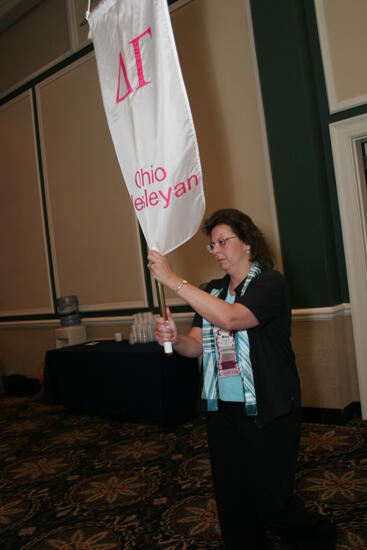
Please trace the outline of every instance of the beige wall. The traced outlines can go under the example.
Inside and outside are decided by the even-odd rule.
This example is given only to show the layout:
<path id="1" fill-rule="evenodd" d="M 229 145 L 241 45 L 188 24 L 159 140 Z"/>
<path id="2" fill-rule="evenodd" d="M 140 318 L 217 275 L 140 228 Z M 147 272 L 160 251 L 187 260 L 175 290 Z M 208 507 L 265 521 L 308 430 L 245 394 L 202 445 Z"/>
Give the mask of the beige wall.
<path id="1" fill-rule="evenodd" d="M 135 223 L 108 132 L 101 102 L 94 59 L 92 54 L 37 85 L 37 101 L 47 204 L 47 215 L 52 254 L 50 261 L 53 268 L 57 295 L 78 294 L 81 310 L 109 310 L 147 303 L 142 259 Z M 196 127 L 203 170 L 208 215 L 217 208 L 234 206 L 247 212 L 263 230 L 274 248 L 279 269 L 282 264 L 272 186 L 269 172 L 260 97 L 246 4 L 243 0 L 231 0 L 231 11 L 223 0 L 193 0 L 173 12 L 172 20 L 179 56 Z M 358 398 L 350 321 L 348 317 L 332 316 L 327 321 L 310 318 L 293 322 L 293 338 L 302 380 L 304 405 L 341 408 Z M 37 376 L 46 350 L 55 347 L 55 323 L 0 325 L 0 361 L 5 374 L 21 373 Z M 205 251 L 206 238 L 199 232 L 191 241 L 170 255 L 175 270 L 187 279 L 198 284 L 220 274 L 212 258 Z M 34 313 L 42 306 L 41 295 L 50 293 L 49 281 L 38 279 L 38 288 L 27 285 L 38 265 L 34 259 L 23 268 L 22 282 L 6 272 L 7 281 L 19 288 L 22 303 L 30 300 Z M 85 320 L 89 339 L 108 338 L 118 331 L 127 337 L 130 329 L 130 317 L 125 319 Z M 27 230 L 27 239 L 32 247 L 41 242 L 37 227 L 42 227 L 43 220 L 39 201 L 33 215 L 33 224 Z M 14 254 L 20 258 L 29 258 L 21 242 L 13 241 Z M 7 167 L 7 178 L 20 180 L 16 163 Z M 5 185 L 4 205 L 13 198 L 11 187 Z M 177 297 L 167 292 L 168 303 L 179 303 Z M 15 150 L 19 165 L 24 161 L 23 151 Z M 7 160 L 0 148 L 0 165 Z M 189 321 L 179 321 L 183 328 L 187 328 Z M 18 222 L 25 223 L 20 209 Z M 36 150 L 31 161 L 36 164 Z M 20 195 L 14 197 L 16 208 Z"/>
<path id="2" fill-rule="evenodd" d="M 101 97 L 94 55 L 89 55 L 41 83 L 37 88 L 37 96 L 49 225 L 57 296 L 78 295 L 81 310 L 111 309 L 146 306 L 144 278 L 137 225 L 131 203 L 117 160 L 108 128 Z"/>
<path id="3" fill-rule="evenodd" d="M 298 370 L 300 375 L 302 391 L 302 404 L 309 407 L 344 408 L 352 402 L 359 401 L 358 387 L 351 318 L 341 313 L 337 313 L 325 319 L 309 316 L 300 316 L 294 315 L 292 327 L 292 341 L 295 351 Z"/>
<path id="4" fill-rule="evenodd" d="M 43 171 L 47 203 L 47 216 L 52 254 L 50 258 L 58 297 L 73 294 L 78 296 L 81 311 L 119 309 L 146 305 L 144 269 L 133 211 L 116 159 L 103 110 L 94 55 L 90 54 L 40 83 L 36 88 Z M 178 50 L 196 127 L 202 164 L 208 215 L 218 208 L 233 206 L 245 210 L 263 230 L 273 246 L 281 268 L 281 258 L 273 193 L 268 166 L 260 98 L 257 87 L 257 74 L 245 4 L 240 0 L 231 0 L 232 9 L 228 11 L 221 0 L 194 0 L 173 12 L 172 19 Z M 191 241 L 170 255 L 173 267 L 188 280 L 198 284 L 220 274 L 214 260 L 205 251 L 206 238 L 199 232 Z M 24 160 L 24 152 L 12 144 L 17 164 L 8 168 L 8 178 L 19 179 L 17 170 Z M 32 227 L 27 238 L 32 244 L 40 240 Z M 18 258 L 26 255 L 26 250 L 17 243 L 14 249 Z M 167 291 L 168 303 L 179 303 L 179 298 Z M 31 263 L 23 272 L 24 279 L 30 278 L 33 267 Z M 39 286 L 50 294 L 50 287 L 40 278 Z M 22 291 L 36 296 L 34 290 L 23 284 Z M 40 211 L 34 217 L 37 224 L 43 223 Z M 10 190 L 5 190 L 5 203 L 10 199 Z M 6 162 L 5 153 L 0 150 L 0 160 Z M 34 146 L 34 165 L 37 152 Z"/>
<path id="5" fill-rule="evenodd" d="M 235 207 L 248 213 L 262 229 L 269 240 L 276 254 L 277 264 L 281 270 L 282 264 L 271 177 L 267 167 L 268 160 L 264 140 L 261 100 L 257 88 L 257 76 L 245 3 L 241 0 L 231 0 L 231 11 L 222 0 L 195 0 L 172 12 L 172 22 L 181 65 L 195 124 L 199 144 L 207 206 L 206 211 L 207 217 L 218 208 Z M 192 240 L 170 255 L 174 268 L 187 279 L 198 284 L 220 275 L 216 262 L 204 252 L 207 239 L 200 231 Z M 171 292 L 167 292 L 168 303 L 177 303 L 177 298 Z"/>
<path id="6" fill-rule="evenodd" d="M 365 61 L 367 46 L 366 22 L 367 18 L 367 2 L 363 0 L 315 0 L 320 38 L 330 106 L 332 111 L 354 106 L 358 104 L 367 102 L 367 74 L 365 68 Z"/>
<path id="7" fill-rule="evenodd" d="M 0 34 L 0 96 L 35 72 L 64 54 L 70 49 L 69 33 L 67 19 L 66 2 L 59 0 L 47 0 L 40 3 L 15 24 Z"/>
<path id="8" fill-rule="evenodd" d="M 31 94 L 28 91 L 0 108 L 0 154 L 1 176 L 0 203 L 0 255 L 1 259 L 0 276 L 0 315 L 20 315 L 36 313 L 49 313 L 53 311 L 48 269 L 46 242 L 41 200 L 41 193 L 38 168 Z"/>

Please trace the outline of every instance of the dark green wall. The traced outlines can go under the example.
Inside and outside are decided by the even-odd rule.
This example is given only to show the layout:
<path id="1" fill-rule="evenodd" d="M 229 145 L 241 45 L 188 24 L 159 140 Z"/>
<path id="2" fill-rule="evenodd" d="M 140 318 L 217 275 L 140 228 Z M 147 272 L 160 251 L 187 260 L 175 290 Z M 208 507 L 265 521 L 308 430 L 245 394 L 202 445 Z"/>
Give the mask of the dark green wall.
<path id="1" fill-rule="evenodd" d="M 349 301 L 341 230 L 328 126 L 330 122 L 313 1 L 309 0 L 251 0 L 251 9 L 266 123 L 285 271 L 292 293 L 292 307 L 301 308 L 329 306 Z"/>

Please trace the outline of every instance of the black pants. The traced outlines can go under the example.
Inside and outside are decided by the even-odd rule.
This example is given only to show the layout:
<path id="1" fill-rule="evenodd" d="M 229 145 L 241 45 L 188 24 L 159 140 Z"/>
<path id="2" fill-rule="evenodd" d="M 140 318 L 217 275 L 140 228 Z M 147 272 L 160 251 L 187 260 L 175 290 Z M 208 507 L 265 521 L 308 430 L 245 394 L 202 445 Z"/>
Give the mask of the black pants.
<path id="1" fill-rule="evenodd" d="M 301 502 L 293 495 L 294 477 L 299 446 L 300 426 L 299 410 L 295 410 L 288 414 L 278 418 L 262 428 L 258 428 L 253 417 L 245 417 L 243 404 L 219 402 L 219 411 L 207 413 L 207 430 L 213 482 L 223 540 L 226 550 L 259 550 L 264 548 L 264 528 L 269 526 L 298 550 L 334 550 L 336 545 L 336 530 L 326 517 L 306 511 Z"/>

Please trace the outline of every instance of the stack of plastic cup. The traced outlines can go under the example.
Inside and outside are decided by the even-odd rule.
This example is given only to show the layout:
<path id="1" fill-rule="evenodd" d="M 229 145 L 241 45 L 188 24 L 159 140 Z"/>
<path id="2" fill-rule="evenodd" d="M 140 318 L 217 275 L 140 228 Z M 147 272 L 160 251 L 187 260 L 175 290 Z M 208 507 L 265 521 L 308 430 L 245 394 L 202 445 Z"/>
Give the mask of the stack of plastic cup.
<path id="1" fill-rule="evenodd" d="M 130 333 L 129 340 L 130 344 L 142 343 L 146 343 L 154 341 L 154 335 L 155 319 L 154 315 L 150 312 L 146 312 L 133 315 L 133 322 Z"/>

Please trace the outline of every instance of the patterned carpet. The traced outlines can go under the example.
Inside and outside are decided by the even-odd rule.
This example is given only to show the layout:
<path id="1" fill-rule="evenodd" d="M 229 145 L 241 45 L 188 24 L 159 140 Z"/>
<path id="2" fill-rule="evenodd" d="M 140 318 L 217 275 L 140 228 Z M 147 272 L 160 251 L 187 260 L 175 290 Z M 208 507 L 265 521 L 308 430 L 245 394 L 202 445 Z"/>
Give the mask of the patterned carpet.
<path id="1" fill-rule="evenodd" d="M 1 463 L 0 496 L 0 550 L 81 550 L 158 549 L 177 550 L 222 548 L 211 484 L 204 423 L 202 418 L 178 427 L 172 432 L 165 432 L 155 425 L 122 421 L 116 418 L 68 412 L 61 407 L 44 406 L 40 394 L 31 397 L 15 398 L 0 394 L 0 459 Z M 347 427 L 312 424 L 303 424 L 302 443 L 297 479 L 297 489 L 307 505 L 331 516 L 339 528 L 338 550 L 367 550 L 367 423 L 355 421 Z M 268 534 L 269 550 L 283 550 L 287 547 L 277 538 Z"/>

